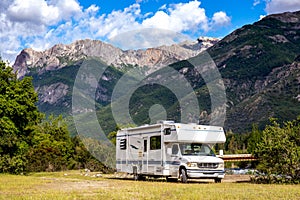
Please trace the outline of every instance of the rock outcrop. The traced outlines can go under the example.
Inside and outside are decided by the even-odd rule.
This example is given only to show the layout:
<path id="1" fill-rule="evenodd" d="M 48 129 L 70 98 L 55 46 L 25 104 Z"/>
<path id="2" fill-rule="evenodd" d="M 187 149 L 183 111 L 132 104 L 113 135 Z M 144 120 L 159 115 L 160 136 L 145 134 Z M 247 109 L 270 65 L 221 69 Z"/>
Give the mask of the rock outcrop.
<path id="1" fill-rule="evenodd" d="M 92 40 L 88 39 L 75 41 L 74 43 L 68 45 L 58 44 L 44 51 L 36 51 L 32 49 L 24 49 L 17 57 L 13 67 L 15 72 L 17 72 L 19 78 L 24 76 L 33 68 L 37 69 L 40 74 L 46 71 L 59 69 L 73 64 L 88 57 L 98 57 L 108 65 L 112 65 L 116 67 L 121 67 L 125 65 L 139 66 L 141 67 L 146 66 L 150 68 L 164 66 L 180 60 L 186 59 L 196 55 L 210 47 L 219 41 L 219 39 L 202 37 L 196 41 L 192 42 L 187 41 L 179 44 L 174 44 L 170 46 L 162 46 L 154 48 L 150 48 L 143 50 L 127 50 L 125 51 L 111 45 L 98 40 Z"/>

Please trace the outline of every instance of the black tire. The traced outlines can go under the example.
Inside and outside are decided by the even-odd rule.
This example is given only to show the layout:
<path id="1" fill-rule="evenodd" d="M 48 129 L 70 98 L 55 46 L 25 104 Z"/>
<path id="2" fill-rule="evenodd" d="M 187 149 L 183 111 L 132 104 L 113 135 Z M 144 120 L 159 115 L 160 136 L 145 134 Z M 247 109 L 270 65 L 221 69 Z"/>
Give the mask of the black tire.
<path id="1" fill-rule="evenodd" d="M 183 183 L 187 183 L 188 178 L 187 177 L 186 171 L 183 167 L 180 172 L 180 181 Z"/>
<path id="2" fill-rule="evenodd" d="M 140 175 L 139 178 L 140 181 L 145 181 L 146 180 L 146 176 Z"/>
<path id="3" fill-rule="evenodd" d="M 221 183 L 222 178 L 221 180 L 221 178 L 216 178 L 214 179 L 215 183 Z"/>
<path id="4" fill-rule="evenodd" d="M 146 179 L 145 176 L 137 174 L 134 174 L 133 176 L 135 181 L 144 181 Z"/>
<path id="5" fill-rule="evenodd" d="M 135 181 L 138 181 L 139 179 L 139 175 L 138 174 L 134 174 L 133 177 Z"/>
<path id="6" fill-rule="evenodd" d="M 176 178 L 166 177 L 166 181 L 169 182 L 177 182 L 179 180 Z"/>

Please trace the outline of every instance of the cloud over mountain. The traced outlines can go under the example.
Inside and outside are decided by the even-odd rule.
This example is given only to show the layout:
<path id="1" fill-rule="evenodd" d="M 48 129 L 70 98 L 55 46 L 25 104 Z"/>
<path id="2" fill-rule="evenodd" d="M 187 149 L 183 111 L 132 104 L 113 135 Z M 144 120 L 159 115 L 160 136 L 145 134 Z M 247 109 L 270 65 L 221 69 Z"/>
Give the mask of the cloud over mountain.
<path id="1" fill-rule="evenodd" d="M 175 32 L 173 33 L 188 34 L 196 37 L 225 28 L 231 25 L 235 18 L 227 13 L 228 10 L 218 10 L 210 11 L 200 0 L 191 0 L 184 3 L 164 3 L 154 10 L 151 11 L 145 10 L 143 6 L 146 1 L 140 0 L 121 9 L 115 9 L 106 13 L 98 5 L 82 6 L 78 0 L 0 0 L 0 56 L 5 60 L 13 62 L 17 54 L 23 49 L 29 47 L 39 50 L 48 48 L 58 43 L 70 43 L 76 40 L 88 38 L 106 41 L 110 38 L 113 38 L 120 34 L 141 29 L 150 28 L 164 29 Z M 258 7 L 259 4 L 264 4 L 262 9 L 265 9 L 266 14 L 298 10 L 300 9 L 300 4 L 299 0 L 253 0 L 253 6 Z M 151 45 L 156 45 L 152 41 Z M 130 43 L 134 41 L 126 41 Z M 162 38 L 157 38 L 158 41 Z"/>
<path id="2" fill-rule="evenodd" d="M 298 0 L 266 0 L 267 4 L 266 5 L 266 10 L 268 14 L 281 13 L 281 12 L 292 11 L 290 12 L 300 10 L 300 1 Z"/>
<path id="3" fill-rule="evenodd" d="M 16 0 L 8 6 L 6 14 L 8 19 L 13 22 L 28 23 L 39 25 L 52 25 L 57 23 L 63 20 L 68 20 L 73 16 L 81 12 L 81 8 L 77 2 L 73 0 L 63 0 L 54 2 L 50 4 L 46 1 L 42 0 L 25 0 L 27 1 L 20 0 Z"/>
<path id="4" fill-rule="evenodd" d="M 185 3 L 181 3 L 169 5 L 165 5 L 155 12 L 143 14 L 139 1 L 121 10 L 114 10 L 109 13 L 101 13 L 101 9 L 97 5 L 92 5 L 87 8 L 83 8 L 77 0 L 54 0 L 50 1 L 42 0 L 25 0 L 27 1 L 17 0 L 12 1 L 6 0 L 0 1 L 0 8 L 1 12 L 0 17 L 0 33 L 1 37 L 0 52 L 2 57 L 13 62 L 17 54 L 24 48 L 30 47 L 39 50 L 45 49 L 57 43 L 70 43 L 76 40 L 86 38 L 106 40 L 124 32 L 147 28 L 161 28 L 176 32 L 183 33 L 187 31 L 191 31 L 197 33 L 204 33 L 213 28 L 222 27 L 231 21 L 225 12 L 218 12 L 214 14 L 212 20 L 207 16 L 204 8 L 201 7 L 201 2 L 196 0 Z"/>

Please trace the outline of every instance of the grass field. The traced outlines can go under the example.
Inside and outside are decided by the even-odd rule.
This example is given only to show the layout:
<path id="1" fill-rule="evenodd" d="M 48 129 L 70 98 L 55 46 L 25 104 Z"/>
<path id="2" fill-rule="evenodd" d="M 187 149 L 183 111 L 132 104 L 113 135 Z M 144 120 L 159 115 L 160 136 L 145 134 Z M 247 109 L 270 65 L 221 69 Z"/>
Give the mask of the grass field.
<path id="1" fill-rule="evenodd" d="M 90 199 L 179 199 L 265 199 L 300 199 L 300 185 L 268 185 L 245 183 L 239 183 L 225 180 L 223 183 L 215 183 L 207 181 L 200 182 L 198 181 L 193 181 L 187 184 L 175 183 L 170 183 L 163 180 L 152 179 L 145 181 L 135 181 L 127 179 L 122 179 L 118 178 L 114 175 L 104 175 L 101 177 L 96 177 L 91 174 L 87 176 L 79 171 L 66 171 L 68 172 L 46 173 L 36 173 L 25 176 L 18 176 L 14 175 L 0 174 L 0 199 Z"/>

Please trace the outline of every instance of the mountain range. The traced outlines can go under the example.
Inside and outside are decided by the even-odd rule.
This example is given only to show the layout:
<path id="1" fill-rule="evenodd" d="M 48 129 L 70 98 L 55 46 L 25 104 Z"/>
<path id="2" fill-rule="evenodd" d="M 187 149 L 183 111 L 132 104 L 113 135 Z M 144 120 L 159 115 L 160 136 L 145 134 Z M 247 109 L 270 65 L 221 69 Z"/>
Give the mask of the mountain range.
<path id="1" fill-rule="evenodd" d="M 218 39 L 202 37 L 195 41 L 153 48 L 136 50 L 123 50 L 106 43 L 95 40 L 80 40 L 68 45 L 58 44 L 45 51 L 36 51 L 32 49 L 24 49 L 17 57 L 13 67 L 19 78 L 26 76 L 32 76 L 34 86 L 39 96 L 38 106 L 40 110 L 48 114 L 52 113 L 70 116 L 72 105 L 72 90 L 77 73 L 81 66 L 88 58 L 92 57 L 99 60 L 99 64 L 107 67 L 98 84 L 95 100 L 100 123 L 107 132 L 114 130 L 116 123 L 113 118 L 111 107 L 111 98 L 113 94 L 114 88 L 122 77 L 133 69 L 140 68 L 148 79 L 159 79 L 158 72 L 164 77 L 163 67 L 168 66 L 175 70 L 187 79 L 197 97 L 200 109 L 199 118 L 200 123 L 208 123 L 212 116 L 211 109 L 211 101 L 207 86 L 200 74 L 196 72 L 194 67 L 187 59 L 200 57 L 202 52 L 206 50 L 214 62 L 222 78 L 226 91 L 226 112 L 225 129 L 240 133 L 244 133 L 250 130 L 254 123 L 263 128 L 268 122 L 270 117 L 277 118 L 281 121 L 295 119 L 300 113 L 300 11 L 269 15 L 251 25 L 246 25 L 234 31 L 222 39 Z M 132 118 L 136 124 L 151 123 L 148 110 L 158 103 L 162 105 L 166 113 L 162 112 L 162 116 L 175 120 L 180 119 L 180 103 L 171 90 L 158 84 L 150 84 L 139 88 L 134 92 L 130 100 L 129 109 Z"/>

